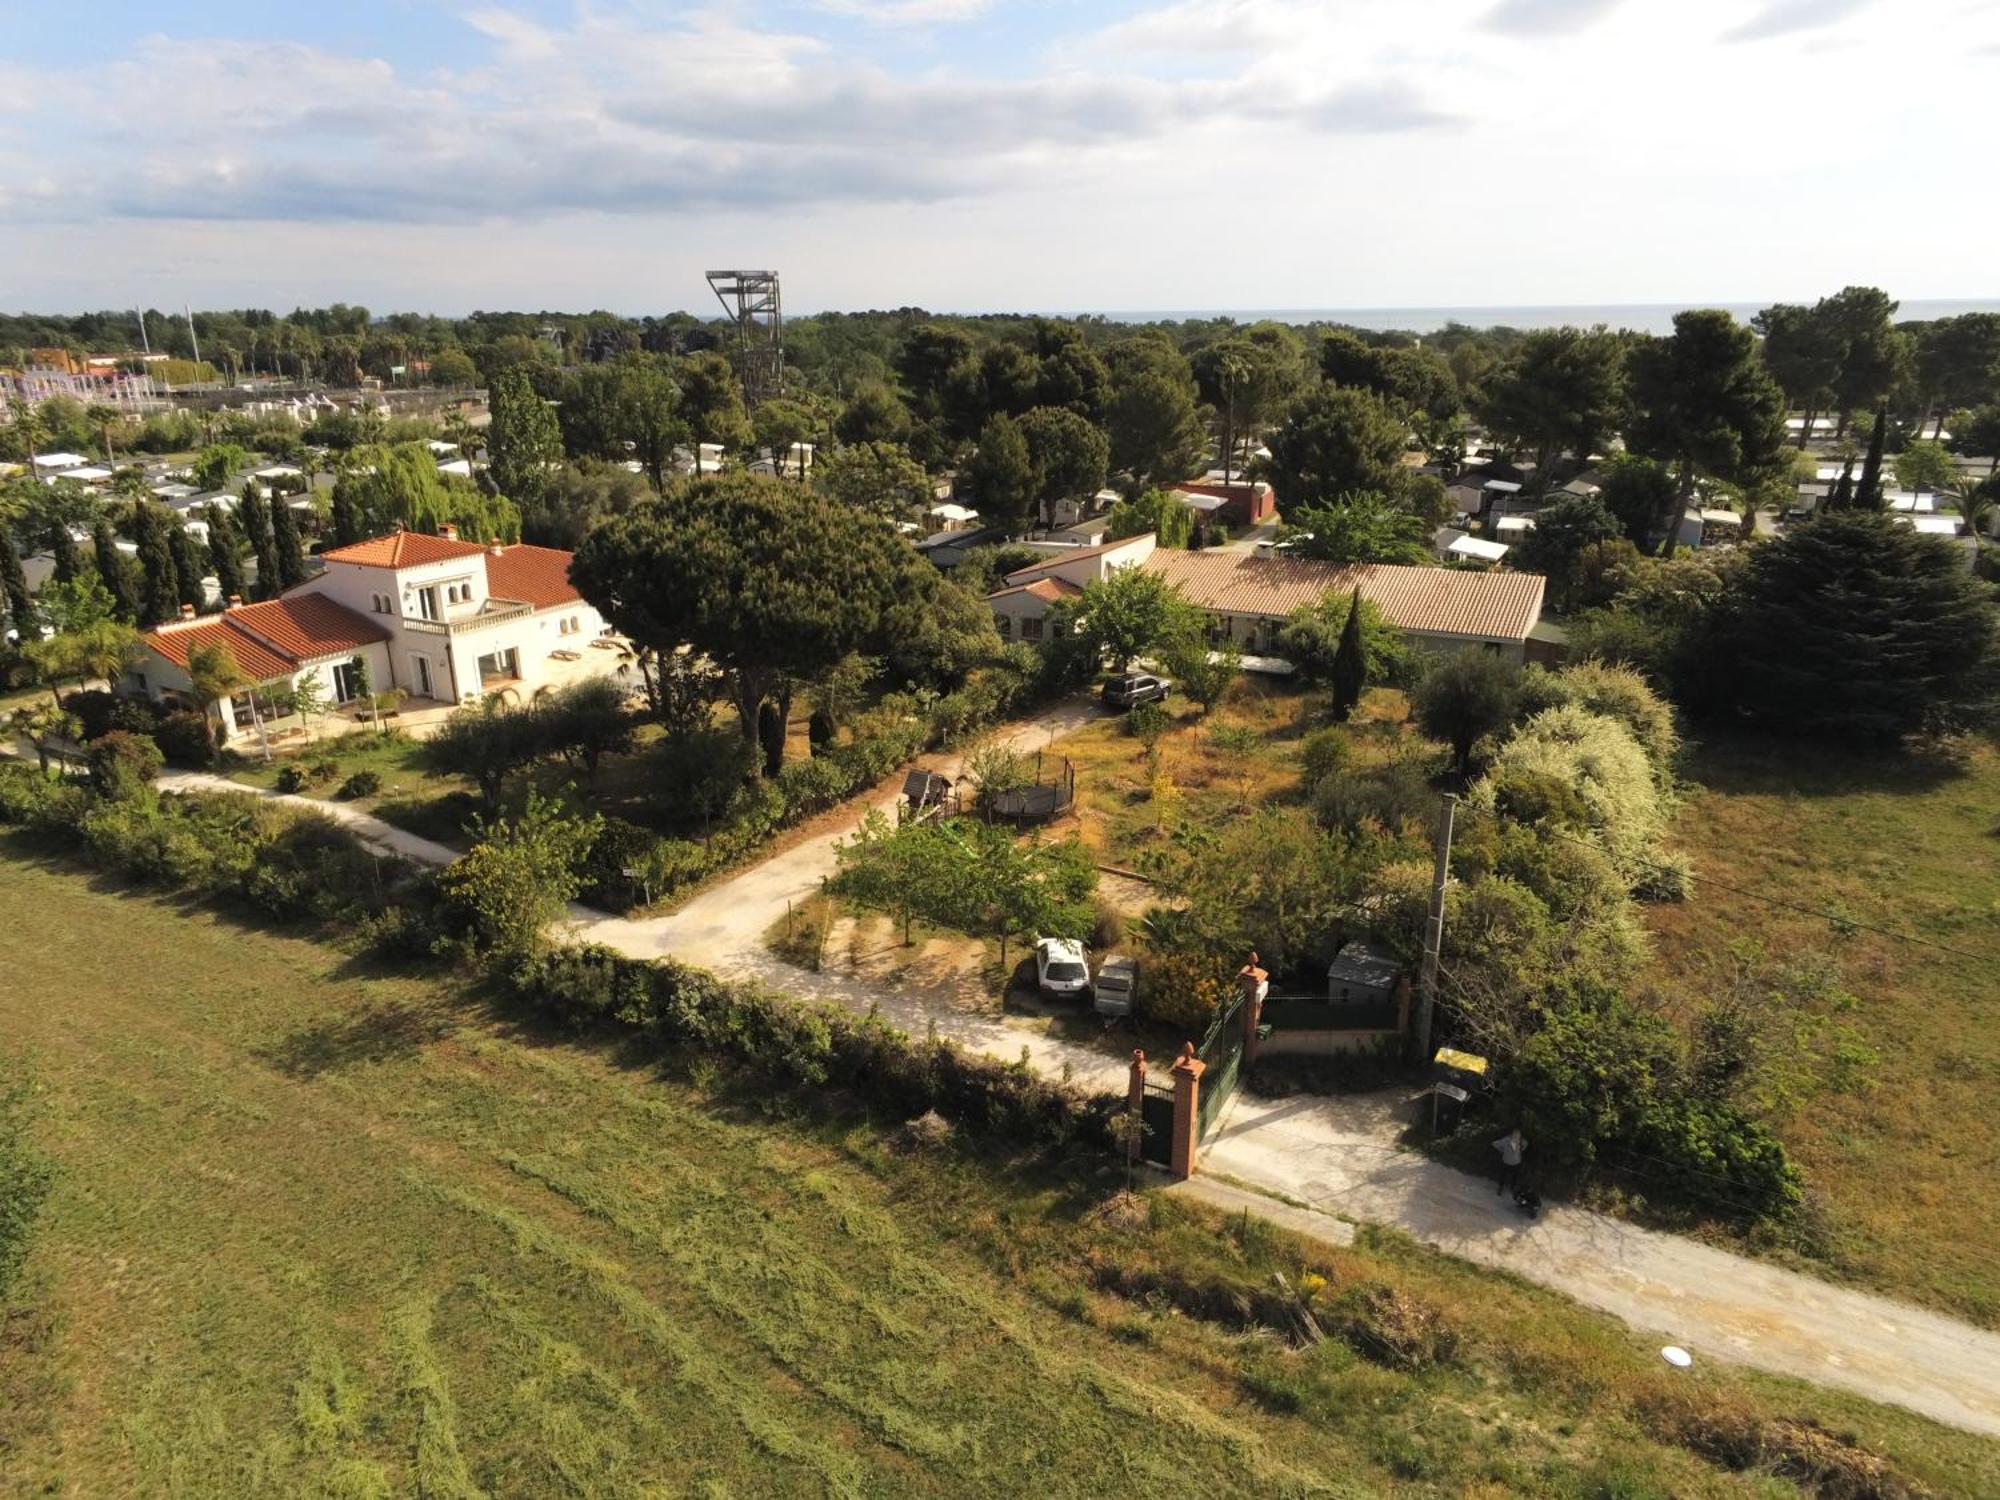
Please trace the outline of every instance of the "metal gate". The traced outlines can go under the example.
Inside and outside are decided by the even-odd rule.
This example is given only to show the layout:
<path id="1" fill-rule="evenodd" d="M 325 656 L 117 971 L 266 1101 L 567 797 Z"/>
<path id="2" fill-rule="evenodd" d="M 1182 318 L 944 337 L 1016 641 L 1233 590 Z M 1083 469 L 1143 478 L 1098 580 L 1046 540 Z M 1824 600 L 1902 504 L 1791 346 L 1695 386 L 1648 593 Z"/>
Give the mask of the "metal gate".
<path id="1" fill-rule="evenodd" d="M 1143 1160 L 1165 1167 L 1171 1167 L 1172 1130 L 1174 1113 L 1174 1087 L 1169 1083 L 1157 1082 L 1149 1077 L 1144 1085 L 1142 1101 L 1140 1155 Z"/>
<path id="2" fill-rule="evenodd" d="M 1240 997 L 1220 1013 L 1197 1049 L 1197 1055 L 1206 1066 L 1200 1085 L 1196 1137 L 1198 1141 L 1205 1138 L 1239 1083 L 1244 1045 L 1242 1030 L 1242 1008 L 1245 1002 Z"/>

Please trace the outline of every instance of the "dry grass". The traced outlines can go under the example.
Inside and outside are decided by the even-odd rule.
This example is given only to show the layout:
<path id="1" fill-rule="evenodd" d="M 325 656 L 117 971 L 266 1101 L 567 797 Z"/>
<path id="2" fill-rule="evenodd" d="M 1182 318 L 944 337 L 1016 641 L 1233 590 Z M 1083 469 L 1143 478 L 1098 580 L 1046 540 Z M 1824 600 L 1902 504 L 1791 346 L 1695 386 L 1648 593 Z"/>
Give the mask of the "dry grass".
<path id="1" fill-rule="evenodd" d="M 1989 1326 L 2000 1326 L 2000 1130 L 1994 1106 L 2000 1073 L 2000 759 L 1992 746 L 1968 746 L 1956 760 L 1905 754 L 1863 759 L 1809 746 L 1719 739 L 1693 753 L 1687 772 L 1695 783 L 1672 835 L 1696 860 L 1695 900 L 1650 911 L 1658 952 L 1650 980 L 1658 1001 L 1670 1010 L 1727 982 L 1740 947 L 1754 944 L 1773 964 L 1831 955 L 1853 1005 L 1830 999 L 1833 1015 L 1878 1054 L 1859 1087 L 1819 1093 L 1779 1124 L 1825 1211 L 1825 1234 L 1811 1249 L 1823 1266 L 1903 1298 L 1929 1302 Z M 1719 883 L 1840 914 L 1847 922 L 1805 915 L 1724 890 Z M 1955 952 L 1857 929 L 1856 921 L 1911 935 Z"/>

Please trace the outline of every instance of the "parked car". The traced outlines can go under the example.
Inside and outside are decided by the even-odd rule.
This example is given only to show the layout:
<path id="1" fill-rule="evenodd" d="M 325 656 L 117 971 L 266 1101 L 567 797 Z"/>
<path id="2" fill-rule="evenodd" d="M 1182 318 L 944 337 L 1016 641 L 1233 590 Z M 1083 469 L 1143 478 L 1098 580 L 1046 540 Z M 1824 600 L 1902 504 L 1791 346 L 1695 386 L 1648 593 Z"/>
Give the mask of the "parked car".
<path id="1" fill-rule="evenodd" d="M 1129 1016 L 1133 1009 L 1137 973 L 1135 960 L 1127 956 L 1115 955 L 1101 960 L 1095 980 L 1094 1009 L 1109 1020 Z"/>
<path id="2" fill-rule="evenodd" d="M 1043 1000 L 1087 997 L 1091 992 L 1090 974 L 1083 945 L 1075 940 L 1043 937 L 1037 941 L 1035 950 L 1038 991 Z"/>
<path id="3" fill-rule="evenodd" d="M 1107 706 L 1116 709 L 1129 709 L 1140 704 L 1163 700 L 1168 696 L 1171 686 L 1168 680 L 1149 674 L 1130 672 L 1109 678 L 1103 686 L 1102 697 Z"/>

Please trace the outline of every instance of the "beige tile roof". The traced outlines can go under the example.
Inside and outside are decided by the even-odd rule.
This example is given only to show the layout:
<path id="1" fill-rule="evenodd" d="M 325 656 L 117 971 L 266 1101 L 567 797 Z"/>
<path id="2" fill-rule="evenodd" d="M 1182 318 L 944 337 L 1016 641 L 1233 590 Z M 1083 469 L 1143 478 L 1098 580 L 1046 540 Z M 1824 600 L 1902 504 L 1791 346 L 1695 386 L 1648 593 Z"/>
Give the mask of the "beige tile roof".
<path id="1" fill-rule="evenodd" d="M 1169 581 L 1190 601 L 1210 611 L 1283 619 L 1299 606 L 1318 602 L 1328 591 L 1350 592 L 1356 587 L 1397 629 L 1418 634 L 1512 640 L 1524 639 L 1540 617 L 1545 580 L 1534 574 L 1469 572 L 1430 567 L 1377 564 L 1341 566 L 1312 560 L 1221 552 L 1160 549 L 1141 566 Z"/>
<path id="2" fill-rule="evenodd" d="M 1080 596 L 1085 592 L 1082 587 L 1060 577 L 1044 577 L 1030 582 L 999 590 L 988 596 L 991 600 L 1019 593 L 1025 593 L 1049 603 L 1054 603 L 1068 597 Z"/>

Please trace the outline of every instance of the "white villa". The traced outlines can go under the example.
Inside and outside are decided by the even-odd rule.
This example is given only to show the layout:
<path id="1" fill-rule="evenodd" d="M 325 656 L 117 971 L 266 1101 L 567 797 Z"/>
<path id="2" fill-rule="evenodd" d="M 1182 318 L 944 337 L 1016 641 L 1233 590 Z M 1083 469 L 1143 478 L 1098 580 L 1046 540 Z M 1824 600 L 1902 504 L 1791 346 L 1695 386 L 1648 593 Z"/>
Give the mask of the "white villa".
<path id="1" fill-rule="evenodd" d="M 188 672 L 189 653 L 198 646 L 226 646 L 244 674 L 264 684 L 290 685 L 317 673 L 336 707 L 362 695 L 357 661 L 364 662 L 371 691 L 401 690 L 411 710 L 475 702 L 489 693 L 520 702 L 550 685 L 618 671 L 623 653 L 591 646 L 607 633 L 601 615 L 582 599 L 569 579 L 570 552 L 527 545 L 489 545 L 460 540 L 448 524 L 436 535 L 402 531 L 330 550 L 321 557 L 325 570 L 277 599 L 253 604 L 233 603 L 220 614 L 188 615 L 144 635 L 145 654 L 124 681 L 124 690 L 158 701 L 181 701 L 219 714 L 230 739 L 253 734 L 256 727 L 247 693 L 224 704 L 195 704 Z"/>

